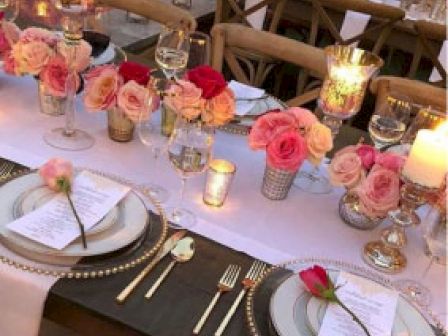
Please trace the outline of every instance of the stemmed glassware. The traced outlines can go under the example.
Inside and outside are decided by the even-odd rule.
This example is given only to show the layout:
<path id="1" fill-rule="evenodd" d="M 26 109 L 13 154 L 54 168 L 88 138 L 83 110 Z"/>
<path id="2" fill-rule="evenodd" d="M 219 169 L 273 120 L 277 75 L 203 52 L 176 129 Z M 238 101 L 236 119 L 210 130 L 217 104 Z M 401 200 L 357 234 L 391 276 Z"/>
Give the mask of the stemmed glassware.
<path id="1" fill-rule="evenodd" d="M 163 72 L 167 79 L 173 78 L 177 79 L 181 77 L 187 65 L 190 45 L 189 32 L 183 28 L 177 27 L 171 27 L 165 26 L 160 33 L 158 43 L 156 48 L 155 57 L 157 63 Z"/>
<path id="2" fill-rule="evenodd" d="M 88 12 L 91 2 L 88 0 L 55 0 L 55 7 L 62 13 L 61 23 L 63 30 L 65 43 L 68 47 L 68 74 L 66 82 L 65 121 L 65 127 L 56 128 L 45 134 L 44 139 L 47 144 L 59 149 L 75 151 L 90 148 L 94 143 L 93 137 L 86 132 L 75 128 L 74 123 L 75 119 L 75 103 L 78 79 L 78 74 L 75 67 L 76 50 L 83 35 L 84 17 Z"/>
<path id="3" fill-rule="evenodd" d="M 142 118 L 142 114 L 137 125 L 136 125 L 138 137 L 143 144 L 151 149 L 153 156 L 155 162 L 153 171 L 157 174 L 159 170 L 160 157 L 166 149 L 167 142 L 166 137 L 162 136 L 160 122 L 158 123 L 150 118 Z M 145 186 L 149 191 L 152 196 L 160 202 L 163 203 L 167 201 L 169 197 L 169 193 L 166 189 L 161 186 L 157 184 L 151 183 L 146 183 Z"/>
<path id="4" fill-rule="evenodd" d="M 169 160 L 173 167 L 181 178 L 182 184 L 180 195 L 180 201 L 177 207 L 167 209 L 168 218 L 173 228 L 188 228 L 194 225 L 196 221 L 196 217 L 193 213 L 182 206 L 185 190 L 186 180 L 202 173 L 207 169 L 211 156 L 212 151 L 213 139 L 212 129 L 205 127 L 198 122 L 191 122 L 179 116 L 176 121 L 175 126 L 170 138 L 168 145 L 168 154 Z"/>
<path id="5" fill-rule="evenodd" d="M 0 13 L 3 13 L 3 19 L 12 22 L 16 19 L 19 13 L 20 4 L 19 0 L 0 0 Z"/>
<path id="6" fill-rule="evenodd" d="M 371 118 L 368 129 L 370 136 L 376 147 L 378 149 L 392 145 L 399 142 L 405 133 L 407 124 L 409 122 L 412 105 L 410 98 L 403 96 L 389 95 L 386 101 L 378 106 Z"/>

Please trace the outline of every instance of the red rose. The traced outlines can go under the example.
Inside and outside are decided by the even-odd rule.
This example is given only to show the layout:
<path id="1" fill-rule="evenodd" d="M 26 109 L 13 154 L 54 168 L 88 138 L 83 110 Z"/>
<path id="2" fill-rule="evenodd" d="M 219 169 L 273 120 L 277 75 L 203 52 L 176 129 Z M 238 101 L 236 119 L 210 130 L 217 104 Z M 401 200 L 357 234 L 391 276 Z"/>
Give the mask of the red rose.
<path id="1" fill-rule="evenodd" d="M 309 292 L 315 296 L 331 300 L 334 298 L 334 285 L 328 275 L 325 269 L 318 265 L 314 265 L 314 266 L 298 273 Z"/>
<path id="2" fill-rule="evenodd" d="M 4 17 L 4 12 L 2 11 L 0 11 L 0 22 Z"/>
<path id="3" fill-rule="evenodd" d="M 364 168 L 368 170 L 372 167 L 375 162 L 376 158 L 376 156 L 378 153 L 375 147 L 368 145 L 362 144 L 357 147 L 356 152 L 360 158 L 362 162 Z"/>
<path id="4" fill-rule="evenodd" d="M 133 62 L 127 61 L 120 64 L 119 73 L 123 79 L 125 84 L 126 83 L 131 80 L 133 80 L 142 86 L 146 86 L 150 78 L 150 68 L 140 64 Z"/>
<path id="5" fill-rule="evenodd" d="M 199 66 L 187 72 L 186 78 L 193 83 L 202 90 L 202 98 L 206 99 L 210 99 L 218 95 L 226 88 L 227 84 L 222 74 L 216 71 L 209 66 L 204 65 L 203 66 Z"/>

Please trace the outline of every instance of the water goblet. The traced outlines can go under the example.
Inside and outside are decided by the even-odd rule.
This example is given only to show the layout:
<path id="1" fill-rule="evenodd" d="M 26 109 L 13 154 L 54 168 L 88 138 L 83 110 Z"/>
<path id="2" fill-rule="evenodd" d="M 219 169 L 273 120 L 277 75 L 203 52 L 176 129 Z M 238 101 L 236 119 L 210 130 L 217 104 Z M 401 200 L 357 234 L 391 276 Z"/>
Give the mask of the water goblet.
<path id="1" fill-rule="evenodd" d="M 158 43 L 156 48 L 155 57 L 157 63 L 165 75 L 167 79 L 176 78 L 180 78 L 187 65 L 190 45 L 189 32 L 182 28 L 165 26 L 160 33 Z"/>
<path id="2" fill-rule="evenodd" d="M 169 160 L 175 170 L 181 178 L 182 184 L 180 195 L 180 201 L 177 207 L 167 209 L 168 218 L 170 222 L 170 226 L 177 229 L 182 228 L 188 228 L 194 225 L 196 221 L 196 216 L 190 211 L 184 208 L 182 204 L 184 199 L 185 187 L 187 179 L 201 174 L 207 169 L 211 156 L 213 141 L 212 130 L 204 126 L 198 122 L 191 122 L 186 120 L 179 116 L 176 121 L 175 126 L 170 138 L 168 145 L 168 154 Z"/>

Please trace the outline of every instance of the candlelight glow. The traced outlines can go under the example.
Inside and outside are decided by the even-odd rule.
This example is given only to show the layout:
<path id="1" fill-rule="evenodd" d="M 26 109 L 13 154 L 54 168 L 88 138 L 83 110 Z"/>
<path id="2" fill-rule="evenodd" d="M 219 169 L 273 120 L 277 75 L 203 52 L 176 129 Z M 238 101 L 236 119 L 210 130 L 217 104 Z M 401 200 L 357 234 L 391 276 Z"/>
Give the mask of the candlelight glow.
<path id="1" fill-rule="evenodd" d="M 40 17 L 44 17 L 48 16 L 48 6 L 49 6 L 48 2 L 44 1 L 38 1 L 36 5 L 36 15 Z"/>
<path id="2" fill-rule="evenodd" d="M 234 164 L 228 161 L 219 159 L 216 159 L 210 162 L 209 169 L 207 173 L 207 178 L 204 193 L 203 199 L 206 204 L 214 206 L 222 206 L 227 196 L 231 182 L 233 178 L 236 169 Z"/>
<path id="3" fill-rule="evenodd" d="M 448 137 L 448 120 L 446 121 L 445 121 L 440 124 L 435 128 L 434 132 L 445 137 Z M 448 142 L 447 144 L 447 149 L 448 147 Z"/>

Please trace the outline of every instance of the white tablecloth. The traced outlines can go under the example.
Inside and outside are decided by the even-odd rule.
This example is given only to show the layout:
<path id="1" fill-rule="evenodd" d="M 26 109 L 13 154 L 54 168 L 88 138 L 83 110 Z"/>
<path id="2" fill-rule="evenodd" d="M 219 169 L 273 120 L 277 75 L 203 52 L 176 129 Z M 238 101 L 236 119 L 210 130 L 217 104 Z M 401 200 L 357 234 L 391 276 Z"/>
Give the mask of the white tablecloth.
<path id="1" fill-rule="evenodd" d="M 355 230 L 344 224 L 338 215 L 337 206 L 342 190 L 336 190 L 328 195 L 309 195 L 293 187 L 286 201 L 269 201 L 261 195 L 260 190 L 265 162 L 264 152 L 251 152 L 244 137 L 217 132 L 214 153 L 215 157 L 229 159 L 237 165 L 237 172 L 227 201 L 222 208 L 210 208 L 201 201 L 205 176 L 193 178 L 187 184 L 185 205 L 195 212 L 199 219 L 193 230 L 208 237 L 271 263 L 278 263 L 294 257 L 325 257 L 365 266 L 361 258 L 361 249 L 365 243 L 378 237 L 378 229 L 370 232 Z M 117 143 L 110 140 L 107 135 L 105 113 L 88 114 L 82 111 L 77 114 L 77 126 L 86 130 L 95 137 L 96 143 L 91 149 L 78 152 L 61 151 L 48 146 L 41 137 L 44 132 L 63 124 L 63 117 L 49 117 L 40 113 L 37 102 L 37 86 L 32 78 L 13 78 L 0 74 L 0 157 L 10 158 L 25 164 L 36 166 L 46 159 L 57 156 L 72 160 L 75 165 L 89 167 L 124 176 L 138 183 L 163 181 L 164 186 L 171 191 L 170 205 L 177 201 L 180 180 L 165 158 L 161 161 L 159 172 L 154 172 L 154 163 L 149 149 L 144 147 L 137 139 L 130 143 Z M 17 326 L 24 322 L 31 311 L 24 306 L 25 290 L 38 292 L 36 300 L 43 304 L 48 288 L 53 283 L 52 279 L 34 276 L 0 264 L 0 296 L 2 303 L 0 310 L 0 336 L 34 335 L 37 331 L 30 327 L 28 331 L 12 333 L 6 327 L 15 321 L 4 317 L 14 315 L 17 319 Z M 433 296 L 432 308 L 439 318 L 445 320 L 446 316 L 445 296 L 446 292 L 446 281 L 445 268 L 435 264 L 425 277 L 421 279 L 429 260 L 423 253 L 423 242 L 417 230 L 409 229 L 409 243 L 405 250 L 409 258 L 409 266 L 402 274 L 390 277 L 394 279 L 407 278 L 420 280 L 431 289 Z"/>

